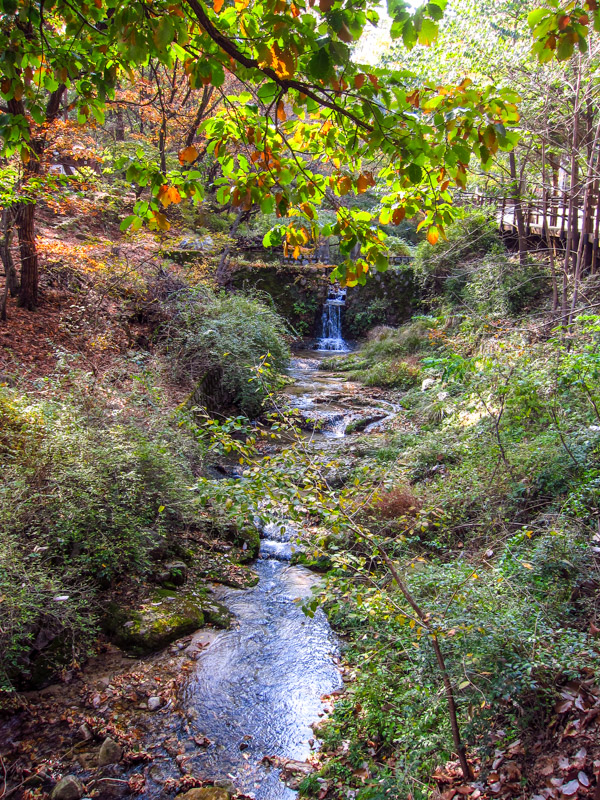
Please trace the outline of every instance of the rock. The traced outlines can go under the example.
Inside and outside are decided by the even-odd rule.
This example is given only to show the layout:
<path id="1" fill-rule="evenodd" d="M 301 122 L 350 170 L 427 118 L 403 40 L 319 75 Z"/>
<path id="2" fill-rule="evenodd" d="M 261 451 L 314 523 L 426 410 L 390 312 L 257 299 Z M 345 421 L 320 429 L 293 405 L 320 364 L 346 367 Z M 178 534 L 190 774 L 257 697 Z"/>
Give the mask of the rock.
<path id="1" fill-rule="evenodd" d="M 425 378 L 422 382 L 421 387 L 421 391 L 426 391 L 433 387 L 437 383 L 436 379 L 432 378 Z"/>
<path id="2" fill-rule="evenodd" d="M 52 800 L 79 800 L 83 797 L 84 791 L 82 784 L 74 775 L 67 775 L 60 780 L 54 788 L 51 795 Z"/>
<path id="3" fill-rule="evenodd" d="M 178 800 L 229 800 L 230 796 L 230 792 L 226 789 L 222 787 L 215 786 L 211 787 L 194 788 L 179 796 Z"/>
<path id="4" fill-rule="evenodd" d="M 98 763 L 100 767 L 120 762 L 123 756 L 123 749 L 119 744 L 110 738 L 106 738 L 101 747 L 99 753 Z"/>
<path id="5" fill-rule="evenodd" d="M 149 529 L 144 532 L 145 545 L 149 557 L 155 561 L 161 561 L 168 557 L 169 553 L 169 542 L 165 534 Z"/>
<path id="6" fill-rule="evenodd" d="M 140 608 L 125 610 L 113 607 L 111 617 L 105 622 L 105 629 L 112 641 L 128 653 L 137 656 L 146 655 L 166 647 L 174 641 L 196 631 L 204 625 L 204 615 L 201 608 L 203 598 L 198 592 L 194 591 L 180 595 L 160 589 L 151 600 Z"/>
<path id="7" fill-rule="evenodd" d="M 183 561 L 175 561 L 166 564 L 155 574 L 154 579 L 159 583 L 166 586 L 173 587 L 181 586 L 186 583 L 188 575 L 188 567 Z"/>
<path id="8" fill-rule="evenodd" d="M 230 541 L 242 551 L 239 557 L 240 563 L 247 563 L 256 559 L 260 549 L 260 538 L 259 531 L 253 523 L 249 523 L 242 525 L 237 525 L 229 520 L 221 520 L 217 518 L 213 520 L 212 525 L 214 531 L 219 538 Z"/>
<path id="9" fill-rule="evenodd" d="M 87 723 L 83 723 L 78 729 L 78 734 L 83 741 L 90 741 L 93 737 L 93 733 L 91 729 Z"/>
<path id="10" fill-rule="evenodd" d="M 345 434 L 348 435 L 354 433 L 361 432 L 370 425 L 385 419 L 388 415 L 384 413 L 378 413 L 363 417 L 351 421 L 345 428 Z"/>
<path id="11" fill-rule="evenodd" d="M 151 696 L 148 700 L 147 706 L 149 711 L 154 711 L 158 710 L 161 706 L 162 702 L 160 697 L 156 696 Z"/>
<path id="12" fill-rule="evenodd" d="M 165 565 L 170 577 L 170 582 L 177 586 L 181 586 L 186 583 L 188 574 L 188 569 L 185 563 L 181 561 L 174 561 L 176 562 L 171 562 Z"/>
<path id="13" fill-rule="evenodd" d="M 215 600 L 207 599 L 202 606 L 202 610 L 206 621 L 217 628 L 228 629 L 231 627 L 233 616 L 227 607 Z"/>
<path id="14" fill-rule="evenodd" d="M 215 786 L 226 790 L 229 794 L 234 795 L 237 791 L 235 786 L 231 780 L 227 779 L 218 779 L 213 782 Z"/>
<path id="15" fill-rule="evenodd" d="M 303 779 L 314 772 L 314 766 L 308 762 L 303 762 L 276 756 L 266 756 L 262 759 L 262 763 L 271 766 L 275 766 L 281 770 L 281 778 L 288 787 L 297 791 Z"/>

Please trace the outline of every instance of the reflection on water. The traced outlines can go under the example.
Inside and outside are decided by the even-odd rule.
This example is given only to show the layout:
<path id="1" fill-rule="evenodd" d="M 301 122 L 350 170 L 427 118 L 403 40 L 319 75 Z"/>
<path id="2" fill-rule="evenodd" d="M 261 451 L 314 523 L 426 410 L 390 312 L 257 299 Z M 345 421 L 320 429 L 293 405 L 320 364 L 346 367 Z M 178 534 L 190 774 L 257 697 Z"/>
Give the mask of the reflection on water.
<path id="1" fill-rule="evenodd" d="M 278 773 L 261 766 L 264 755 L 276 755 L 301 760 L 308 758 L 313 735 L 310 724 L 316 721 L 322 708 L 321 696 L 341 687 L 341 677 L 336 662 L 337 649 L 334 636 L 322 611 L 318 610 L 313 619 L 306 617 L 297 601 L 310 595 L 316 578 L 302 567 L 292 567 L 273 556 L 278 547 L 292 547 L 288 543 L 267 540 L 263 545 L 263 557 L 255 565 L 261 581 L 253 590 L 219 589 L 218 596 L 236 615 L 238 626 L 220 633 L 198 661 L 197 670 L 180 700 L 195 735 L 208 737 L 211 745 L 197 750 L 192 759 L 194 771 L 215 778 L 231 778 L 238 789 L 264 799 L 291 798 L 296 795 L 279 781 Z"/>

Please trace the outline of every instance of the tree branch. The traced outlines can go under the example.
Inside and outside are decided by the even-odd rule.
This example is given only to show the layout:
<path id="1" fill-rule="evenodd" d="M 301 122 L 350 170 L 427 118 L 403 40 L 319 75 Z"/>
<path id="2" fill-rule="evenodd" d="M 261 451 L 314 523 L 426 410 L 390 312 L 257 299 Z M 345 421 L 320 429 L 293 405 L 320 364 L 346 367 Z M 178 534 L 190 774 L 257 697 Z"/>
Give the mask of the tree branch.
<path id="1" fill-rule="evenodd" d="M 239 49 L 237 45 L 219 31 L 209 18 L 204 8 L 198 0 L 186 0 L 201 26 L 212 40 L 228 55 L 240 64 L 249 69 L 254 69 L 259 71 L 279 85 L 284 92 L 294 89 L 312 99 L 320 105 L 328 108 L 352 121 L 356 126 L 368 132 L 372 132 L 375 128 L 355 115 L 350 111 L 321 95 L 309 84 L 297 80 L 281 78 L 271 67 L 261 67 L 257 60 L 246 55 Z"/>

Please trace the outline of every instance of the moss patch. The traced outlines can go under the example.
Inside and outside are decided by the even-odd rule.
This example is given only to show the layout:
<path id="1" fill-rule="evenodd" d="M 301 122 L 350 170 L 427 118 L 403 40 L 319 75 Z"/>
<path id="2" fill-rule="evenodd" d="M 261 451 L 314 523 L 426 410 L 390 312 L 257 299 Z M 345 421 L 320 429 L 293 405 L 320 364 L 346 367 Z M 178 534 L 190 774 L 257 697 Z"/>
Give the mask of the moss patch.
<path id="1" fill-rule="evenodd" d="M 105 628 L 112 641 L 131 655 L 143 656 L 161 649 L 177 639 L 194 632 L 208 622 L 218 627 L 227 628 L 231 622 L 231 616 L 226 607 L 209 597 L 205 585 L 201 583 L 183 593 L 161 589 L 157 590 L 145 604 L 136 609 L 122 609 L 115 607 L 110 610 Z"/>

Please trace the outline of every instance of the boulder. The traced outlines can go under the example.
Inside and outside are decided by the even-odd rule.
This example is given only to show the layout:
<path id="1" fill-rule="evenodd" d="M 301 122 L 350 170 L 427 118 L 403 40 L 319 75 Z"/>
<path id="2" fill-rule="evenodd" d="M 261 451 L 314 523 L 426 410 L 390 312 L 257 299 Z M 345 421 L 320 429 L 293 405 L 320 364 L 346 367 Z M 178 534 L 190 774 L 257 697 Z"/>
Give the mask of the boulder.
<path id="1" fill-rule="evenodd" d="M 79 800 L 83 797 L 84 791 L 82 784 L 74 775 L 67 775 L 60 780 L 53 789 L 51 796 L 52 800 Z"/>
<path id="2" fill-rule="evenodd" d="M 107 622 L 108 633 L 113 642 L 130 654 L 137 656 L 146 655 L 166 647 L 173 641 L 196 631 L 204 625 L 204 616 L 196 598 L 187 594 L 181 596 L 160 592 L 149 602 L 137 609 L 115 610 L 113 616 Z"/>
<path id="3" fill-rule="evenodd" d="M 188 567 L 183 561 L 174 561 L 164 565 L 164 567 L 160 570 L 156 576 L 157 581 L 163 585 L 176 586 L 181 586 L 186 583 L 188 575 Z"/>
<path id="4" fill-rule="evenodd" d="M 111 616 L 105 623 L 105 630 L 112 641 L 128 653 L 137 656 L 146 655 L 166 647 L 174 641 L 192 633 L 203 627 L 207 622 L 219 628 L 229 628 L 233 617 L 226 607 L 209 596 L 207 588 L 202 581 L 197 581 L 182 592 L 172 589 L 157 589 L 150 601 L 136 609 L 120 609 L 113 606 Z"/>
<path id="5" fill-rule="evenodd" d="M 123 756 L 123 750 L 121 746 L 111 738 L 106 738 L 103 743 L 99 751 L 98 764 L 101 767 L 111 764 L 115 764 L 120 762 Z"/>

